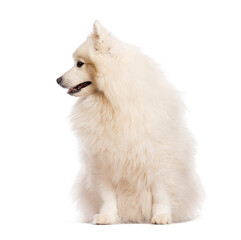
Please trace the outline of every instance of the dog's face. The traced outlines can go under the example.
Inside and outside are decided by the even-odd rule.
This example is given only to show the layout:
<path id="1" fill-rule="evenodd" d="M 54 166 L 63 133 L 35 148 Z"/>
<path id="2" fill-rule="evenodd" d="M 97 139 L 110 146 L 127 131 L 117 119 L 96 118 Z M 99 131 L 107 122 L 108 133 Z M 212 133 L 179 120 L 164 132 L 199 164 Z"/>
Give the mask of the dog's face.
<path id="1" fill-rule="evenodd" d="M 83 96 L 87 96 L 101 90 L 97 79 L 98 74 L 98 70 L 100 70 L 101 66 L 105 66 L 104 61 L 110 57 L 110 50 L 109 43 L 112 38 L 105 28 L 102 27 L 100 23 L 97 20 L 94 24 L 93 32 L 81 46 L 74 52 L 73 56 L 74 62 L 74 66 L 68 71 L 59 78 L 57 79 L 57 83 L 61 86 L 69 89 L 67 93 L 70 95 L 78 97 Z"/>
<path id="2" fill-rule="evenodd" d="M 95 77 L 96 71 L 95 66 L 89 57 L 87 53 L 89 53 L 91 48 L 90 43 L 88 40 L 83 44 L 74 52 L 73 56 L 74 62 L 74 66 L 68 71 L 59 78 L 57 79 L 57 83 L 61 86 L 69 89 L 67 93 L 70 95 L 78 97 L 79 96 L 85 96 L 91 94 L 96 91 Z"/>

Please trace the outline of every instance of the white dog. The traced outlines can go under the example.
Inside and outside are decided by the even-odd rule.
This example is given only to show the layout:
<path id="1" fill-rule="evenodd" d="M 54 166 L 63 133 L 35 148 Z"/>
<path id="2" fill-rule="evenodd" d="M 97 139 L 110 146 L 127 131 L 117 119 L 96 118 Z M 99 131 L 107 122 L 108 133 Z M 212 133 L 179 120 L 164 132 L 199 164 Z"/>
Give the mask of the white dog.
<path id="1" fill-rule="evenodd" d="M 96 20 L 93 28 L 93 32 L 87 39 L 73 54 L 75 65 L 61 77 L 57 81 L 61 86 L 69 89 L 68 93 L 73 96 L 79 97 L 73 109 L 72 116 L 73 129 L 80 139 L 85 167 L 85 174 L 78 185 L 79 200 L 86 216 L 96 224 L 132 223 L 146 223 L 165 224 L 190 220 L 196 216 L 200 201 L 200 184 L 194 169 L 194 142 L 184 123 L 183 116 L 184 105 L 171 84 L 164 79 L 155 62 L 140 52 L 136 47 L 122 42 L 113 36 Z"/>

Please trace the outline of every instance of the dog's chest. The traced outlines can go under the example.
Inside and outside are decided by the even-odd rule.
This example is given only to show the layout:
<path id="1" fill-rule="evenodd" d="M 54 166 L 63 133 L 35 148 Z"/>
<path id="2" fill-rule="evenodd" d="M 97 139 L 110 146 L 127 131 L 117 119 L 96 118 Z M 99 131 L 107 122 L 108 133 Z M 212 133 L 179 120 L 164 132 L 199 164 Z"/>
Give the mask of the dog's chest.
<path id="1" fill-rule="evenodd" d="M 95 160 L 105 167 L 109 167 L 114 172 L 123 172 L 123 174 L 132 174 L 132 169 L 141 168 L 143 164 L 145 164 L 147 160 L 150 160 L 149 151 L 153 146 L 153 142 L 150 146 L 150 141 L 147 136 L 147 129 L 145 126 L 143 121 L 139 117 L 139 121 L 135 121 L 127 115 L 125 116 L 115 112 L 108 106 L 104 104 L 97 104 L 88 105 L 81 103 L 75 106 L 72 119 L 74 130 L 79 138 L 81 139 L 81 144 L 83 145 L 86 152 L 95 158 Z"/>

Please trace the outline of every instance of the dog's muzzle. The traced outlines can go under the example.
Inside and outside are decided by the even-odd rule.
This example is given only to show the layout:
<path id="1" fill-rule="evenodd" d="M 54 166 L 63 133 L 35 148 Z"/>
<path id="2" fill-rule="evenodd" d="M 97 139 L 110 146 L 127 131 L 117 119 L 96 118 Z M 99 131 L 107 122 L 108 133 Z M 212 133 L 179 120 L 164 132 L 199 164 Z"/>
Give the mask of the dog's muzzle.
<path id="1" fill-rule="evenodd" d="M 76 93 L 82 91 L 80 90 L 86 87 L 92 83 L 92 82 L 89 81 L 83 82 L 75 86 L 70 88 L 61 84 L 63 79 L 62 76 L 60 77 L 56 80 L 59 85 L 64 88 L 69 88 L 68 92 L 67 93 L 71 95 L 75 94 Z"/>

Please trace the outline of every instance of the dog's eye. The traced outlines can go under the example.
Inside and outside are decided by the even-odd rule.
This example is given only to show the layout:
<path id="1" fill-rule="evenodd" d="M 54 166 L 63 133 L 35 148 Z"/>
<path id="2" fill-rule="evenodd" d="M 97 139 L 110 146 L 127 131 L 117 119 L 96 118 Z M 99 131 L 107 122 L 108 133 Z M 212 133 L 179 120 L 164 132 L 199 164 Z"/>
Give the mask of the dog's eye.
<path id="1" fill-rule="evenodd" d="M 83 62 L 79 61 L 77 63 L 77 67 L 79 67 L 79 68 L 83 66 L 85 64 Z"/>

